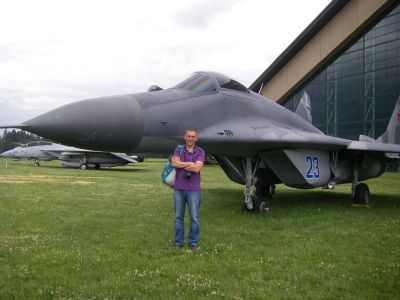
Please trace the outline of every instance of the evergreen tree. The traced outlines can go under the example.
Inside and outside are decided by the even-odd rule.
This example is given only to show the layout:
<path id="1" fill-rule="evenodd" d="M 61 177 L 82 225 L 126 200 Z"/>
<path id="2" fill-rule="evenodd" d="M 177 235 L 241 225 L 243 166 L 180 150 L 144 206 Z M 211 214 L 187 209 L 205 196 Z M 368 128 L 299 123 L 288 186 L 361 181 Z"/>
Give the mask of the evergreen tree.
<path id="1" fill-rule="evenodd" d="M 8 130 L 6 129 L 3 134 L 0 138 L 0 153 L 8 150 L 12 149 L 21 144 L 25 144 L 30 142 L 35 141 L 41 140 L 41 138 L 33 134 L 26 132 L 22 130 L 14 130 L 16 129 Z"/>

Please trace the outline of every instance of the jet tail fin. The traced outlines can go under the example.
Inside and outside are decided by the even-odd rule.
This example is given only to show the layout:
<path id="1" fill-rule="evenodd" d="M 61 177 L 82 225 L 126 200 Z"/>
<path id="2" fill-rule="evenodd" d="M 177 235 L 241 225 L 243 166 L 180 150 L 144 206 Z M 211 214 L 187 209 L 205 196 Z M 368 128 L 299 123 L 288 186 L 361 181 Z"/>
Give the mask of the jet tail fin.
<path id="1" fill-rule="evenodd" d="M 312 123 L 311 104 L 310 98 L 308 94 L 307 94 L 305 90 L 300 100 L 295 112 L 300 116 L 306 120 L 310 123 Z"/>
<path id="2" fill-rule="evenodd" d="M 400 96 L 399 96 L 387 128 L 386 131 L 376 140 L 379 142 L 394 144 L 400 144 Z"/>
<path id="3" fill-rule="evenodd" d="M 359 137 L 359 141 L 366 142 L 378 142 L 378 141 L 368 136 L 364 135 L 360 135 Z"/>

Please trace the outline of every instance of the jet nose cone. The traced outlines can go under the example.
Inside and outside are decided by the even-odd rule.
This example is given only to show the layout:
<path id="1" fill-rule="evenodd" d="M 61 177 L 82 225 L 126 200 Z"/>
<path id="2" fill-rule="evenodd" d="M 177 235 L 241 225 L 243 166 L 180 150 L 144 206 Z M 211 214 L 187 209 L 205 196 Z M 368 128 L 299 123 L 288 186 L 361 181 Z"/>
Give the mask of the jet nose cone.
<path id="1" fill-rule="evenodd" d="M 139 143 L 143 135 L 143 115 L 142 110 L 139 104 L 132 95 L 118 96 L 85 100 L 66 105 L 32 119 L 23 123 L 28 126 L 28 130 L 43 137 L 65 144 L 88 149 L 104 151 L 126 152 L 134 149 Z"/>
<path id="2" fill-rule="evenodd" d="M 10 154 L 12 154 L 12 150 L 8 150 L 10 151 L 6 151 L 2 153 L 0 153 L 0 157 L 7 158 L 11 158 L 14 156 Z"/>

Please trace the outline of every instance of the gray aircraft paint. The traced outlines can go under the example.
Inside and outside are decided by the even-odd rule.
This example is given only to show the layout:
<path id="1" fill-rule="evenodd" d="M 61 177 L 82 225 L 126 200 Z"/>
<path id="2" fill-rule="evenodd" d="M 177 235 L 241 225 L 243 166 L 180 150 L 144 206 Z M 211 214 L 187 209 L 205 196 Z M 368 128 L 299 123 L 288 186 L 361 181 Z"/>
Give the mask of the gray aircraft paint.
<path id="1" fill-rule="evenodd" d="M 399 96 L 390 120 L 389 123 L 387 130 L 377 139 L 377 141 L 385 143 L 389 143 L 400 144 L 400 96 Z"/>
<path id="2" fill-rule="evenodd" d="M 308 121 L 308 122 L 312 124 L 312 115 L 311 111 L 312 111 L 311 105 L 311 101 L 309 96 L 306 91 L 304 91 L 301 97 L 295 112 L 299 115 L 304 119 Z"/>
<path id="3" fill-rule="evenodd" d="M 286 149 L 287 150 L 276 150 L 260 154 L 263 159 L 285 185 L 297 188 L 312 188 L 326 185 L 331 178 L 331 174 L 329 166 L 329 157 L 328 152 L 315 150 L 303 149 L 290 150 Z"/>
<path id="4" fill-rule="evenodd" d="M 76 148 L 48 142 L 38 141 L 40 142 L 32 142 L 27 144 L 7 151 L 0 154 L 0 157 L 9 158 L 17 160 L 25 159 L 29 160 L 42 161 L 60 160 L 64 162 L 63 165 L 72 167 L 81 167 L 82 164 L 99 167 L 104 166 L 108 167 L 113 166 L 122 165 L 130 163 L 136 163 L 136 160 L 124 153 L 116 153 L 102 152 Z"/>

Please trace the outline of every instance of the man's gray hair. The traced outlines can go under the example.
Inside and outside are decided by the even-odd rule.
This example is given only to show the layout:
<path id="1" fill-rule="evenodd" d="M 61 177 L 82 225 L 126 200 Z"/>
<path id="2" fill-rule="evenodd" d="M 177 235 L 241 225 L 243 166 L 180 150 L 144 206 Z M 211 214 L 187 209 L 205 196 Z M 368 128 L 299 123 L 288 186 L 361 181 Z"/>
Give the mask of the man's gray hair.
<path id="1" fill-rule="evenodd" d="M 190 128 L 186 128 L 185 133 L 185 135 L 187 131 L 197 132 L 195 133 L 197 134 L 198 133 L 197 129 L 193 127 L 188 127 Z"/>

